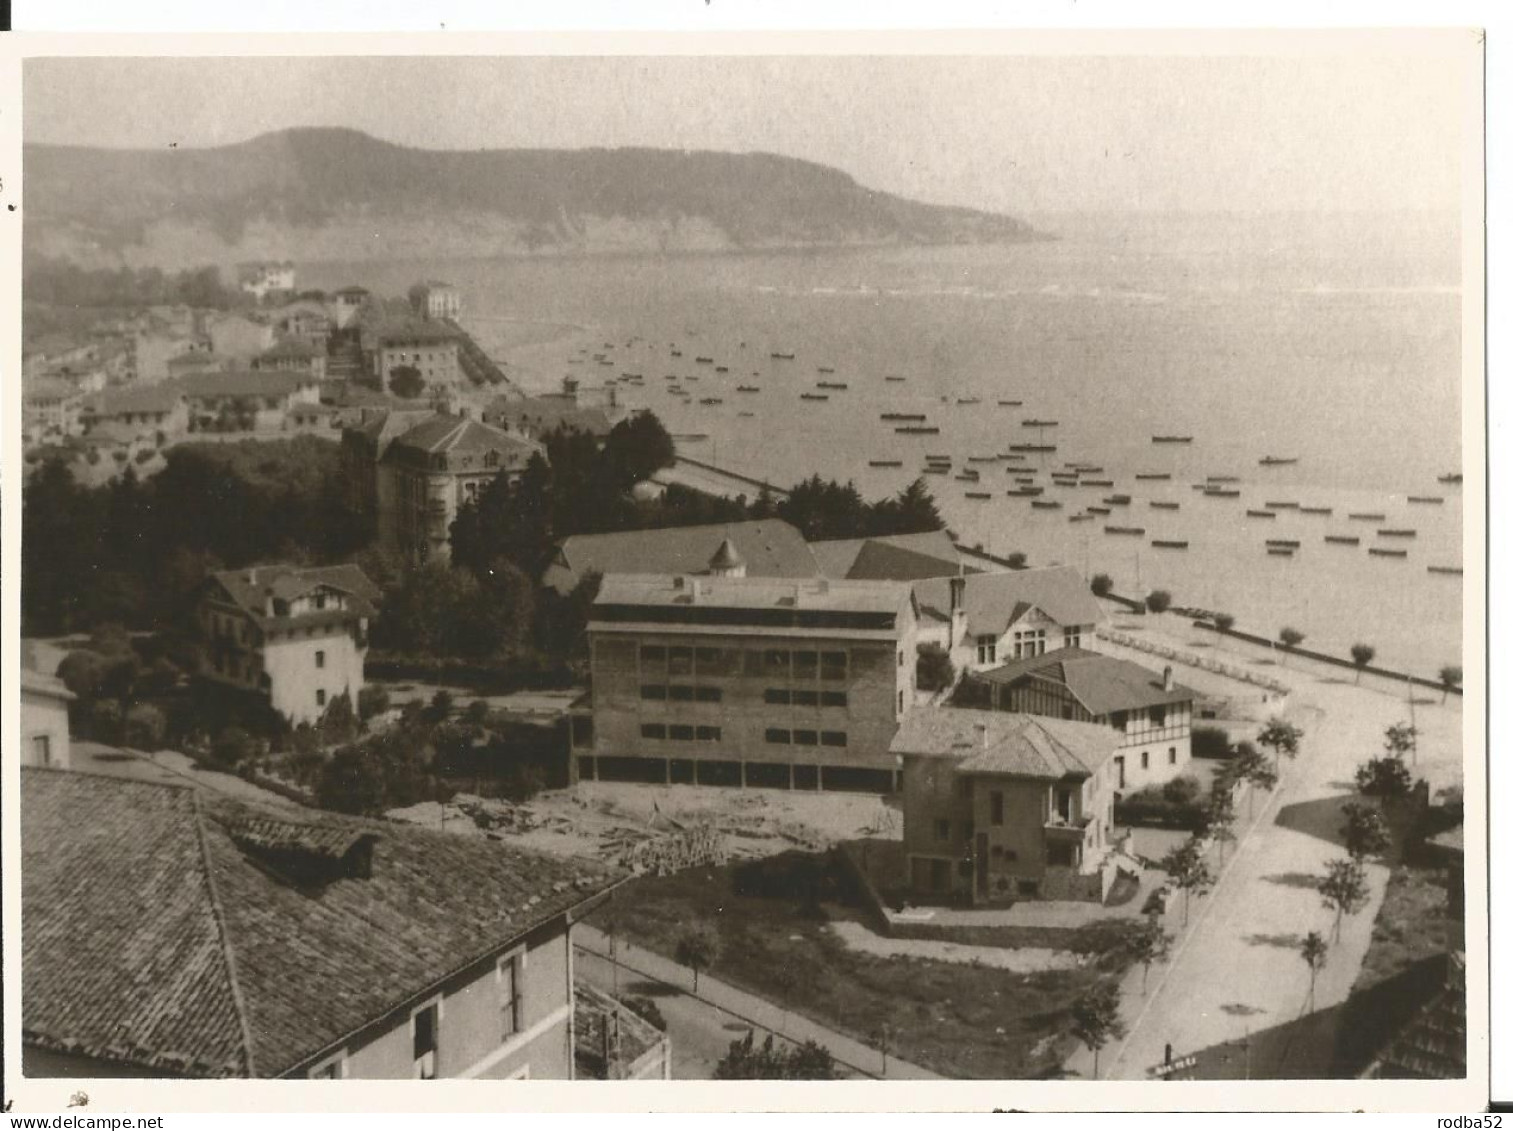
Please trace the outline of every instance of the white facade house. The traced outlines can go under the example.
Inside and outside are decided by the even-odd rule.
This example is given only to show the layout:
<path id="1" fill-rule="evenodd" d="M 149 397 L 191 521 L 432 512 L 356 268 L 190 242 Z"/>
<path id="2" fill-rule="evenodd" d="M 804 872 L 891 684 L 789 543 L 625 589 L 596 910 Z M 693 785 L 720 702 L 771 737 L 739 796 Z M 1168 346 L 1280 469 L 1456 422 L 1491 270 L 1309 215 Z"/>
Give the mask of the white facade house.
<path id="1" fill-rule="evenodd" d="M 1058 648 L 1087 646 L 1092 642 L 1095 629 L 1105 615 L 1080 575 L 1068 567 L 1047 568 L 926 578 L 913 584 L 921 609 L 921 643 L 934 643 L 945 650 L 958 670 L 982 671 L 1011 660 L 1035 657 Z"/>
<path id="2" fill-rule="evenodd" d="M 27 766 L 49 767 L 67 769 L 70 764 L 70 749 L 69 704 L 75 697 L 58 678 L 25 668 L 21 668 L 21 764 Z"/>

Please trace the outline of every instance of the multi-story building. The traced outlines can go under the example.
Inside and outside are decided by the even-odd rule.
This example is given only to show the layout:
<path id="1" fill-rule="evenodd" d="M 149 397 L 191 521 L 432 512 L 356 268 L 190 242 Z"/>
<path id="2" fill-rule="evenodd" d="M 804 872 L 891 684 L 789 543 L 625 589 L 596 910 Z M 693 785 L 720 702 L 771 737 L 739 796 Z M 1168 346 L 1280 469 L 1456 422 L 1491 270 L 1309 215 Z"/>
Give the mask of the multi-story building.
<path id="1" fill-rule="evenodd" d="M 1175 683 L 1170 665 L 1158 674 L 1132 662 L 1074 647 L 1058 649 L 1037 657 L 1027 657 L 969 677 L 983 686 L 992 709 L 1094 723 L 1108 727 L 1119 736 L 1118 749 L 1114 757 L 1114 788 L 1123 791 L 1166 782 L 1187 770 L 1191 757 L 1191 729 L 1195 691 Z"/>
<path id="2" fill-rule="evenodd" d="M 174 329 L 150 328 L 134 334 L 129 343 L 127 368 L 132 383 L 140 386 L 158 384 L 170 378 L 169 362 L 189 352 L 209 352 L 209 344 L 190 333 Z"/>
<path id="3" fill-rule="evenodd" d="M 572 1079 L 575 1075 L 573 925 L 609 896 L 625 875 L 606 865 L 408 825 L 245 804 L 187 786 L 26 767 L 21 774 L 21 1061 L 26 1076 L 353 1079 Z"/>
<path id="4" fill-rule="evenodd" d="M 294 725 L 317 722 L 334 699 L 347 694 L 355 711 L 363 685 L 369 621 L 374 614 L 378 590 L 356 565 L 305 568 L 276 565 L 215 572 L 207 579 L 197 607 L 196 621 L 204 643 L 199 674 L 206 679 L 265 698 L 271 707 Z"/>
<path id="5" fill-rule="evenodd" d="M 141 388 L 130 387 L 106 390 L 86 399 L 80 411 L 80 420 L 87 433 L 107 424 L 145 439 L 161 432 L 166 437 L 182 433 L 188 427 L 188 408 L 182 392 L 176 387 L 164 385 Z"/>
<path id="6" fill-rule="evenodd" d="M 427 385 L 454 385 L 463 379 L 458 354 L 458 341 L 454 331 L 440 323 L 413 320 L 406 322 L 390 322 L 374 329 L 370 336 L 373 373 L 387 390 L 397 369 L 413 369 Z"/>
<path id="7" fill-rule="evenodd" d="M 536 443 L 466 418 L 428 412 L 374 413 L 368 420 L 343 432 L 343 457 L 349 497 L 355 509 L 375 519 L 380 544 L 411 564 L 450 560 L 450 530 L 460 508 L 499 476 L 517 477 L 540 448 Z"/>
<path id="8" fill-rule="evenodd" d="M 1068 566 L 926 578 L 914 584 L 923 620 L 922 641 L 944 647 L 959 670 L 975 671 L 993 667 L 1006 660 L 1037 656 L 1058 647 L 1077 647 L 1091 642 L 1095 628 L 1104 619 L 1102 609 L 1079 574 Z"/>
<path id="9" fill-rule="evenodd" d="M 23 422 L 28 438 L 34 440 L 75 435 L 80 429 L 80 413 L 84 397 L 73 384 L 60 378 L 40 376 L 23 378 Z"/>
<path id="10" fill-rule="evenodd" d="M 21 704 L 21 764 L 27 766 L 50 767 L 68 769 L 70 762 L 70 739 L 69 704 L 76 698 L 58 678 L 23 666 L 20 670 Z"/>
<path id="11" fill-rule="evenodd" d="M 985 904 L 1037 898 L 1099 901 L 1105 896 L 1120 862 L 1110 837 L 1115 786 L 1113 762 L 1120 737 L 1107 726 L 1029 715 L 946 707 L 920 707 L 904 719 L 891 748 L 903 763 L 904 846 L 907 872 L 901 879 L 917 896 Z"/>
<path id="12" fill-rule="evenodd" d="M 890 792 L 899 785 L 895 758 L 889 748 L 898 724 L 914 703 L 916 608 L 908 587 L 887 583 L 746 577 L 735 547 L 725 541 L 708 564 L 707 576 L 610 574 L 604 578 L 587 625 L 593 687 L 590 709 L 571 720 L 579 776 L 599 779 L 807 789 L 843 789 Z"/>
<path id="13" fill-rule="evenodd" d="M 303 338 L 297 337 L 285 337 L 252 360 L 253 370 L 292 372 L 310 375 L 317 381 L 325 380 L 327 355 L 324 346 L 318 346 Z"/>
<path id="14" fill-rule="evenodd" d="M 484 409 L 483 420 L 534 439 L 542 439 L 549 433 L 560 429 L 584 432 L 603 442 L 613 428 L 610 412 L 603 407 L 578 405 L 575 400 L 559 395 L 545 395 L 523 398 L 502 396 L 494 398 Z"/>
<path id="15" fill-rule="evenodd" d="M 332 317 L 325 302 L 307 298 L 301 298 L 284 306 L 272 315 L 276 332 L 284 339 L 292 339 L 306 344 L 316 349 L 324 356 L 328 339 L 334 327 Z"/>
<path id="16" fill-rule="evenodd" d="M 290 408 L 297 404 L 319 404 L 320 382 L 311 372 L 297 370 L 231 370 L 192 374 L 176 384 L 188 406 L 190 424 L 197 431 L 227 430 L 276 431 L 284 428 Z"/>
<path id="17" fill-rule="evenodd" d="M 349 286 L 337 290 L 331 297 L 331 317 L 337 329 L 345 329 L 354 320 L 365 305 L 369 302 L 371 295 L 367 289 L 357 286 Z"/>
<path id="18" fill-rule="evenodd" d="M 428 281 L 410 288 L 409 297 L 413 308 L 423 317 L 430 320 L 455 319 L 461 315 L 462 299 L 459 289 L 451 284 L 438 281 Z"/>
<path id="19" fill-rule="evenodd" d="M 293 263 L 288 261 L 267 261 L 243 264 L 238 267 L 238 278 L 241 289 L 255 295 L 260 301 L 269 295 L 295 291 L 296 271 Z"/>
<path id="20" fill-rule="evenodd" d="M 254 318 L 235 313 L 212 312 L 204 317 L 201 338 L 208 342 L 210 351 L 239 362 L 244 365 L 274 344 L 275 336 L 272 325 L 261 317 Z"/>

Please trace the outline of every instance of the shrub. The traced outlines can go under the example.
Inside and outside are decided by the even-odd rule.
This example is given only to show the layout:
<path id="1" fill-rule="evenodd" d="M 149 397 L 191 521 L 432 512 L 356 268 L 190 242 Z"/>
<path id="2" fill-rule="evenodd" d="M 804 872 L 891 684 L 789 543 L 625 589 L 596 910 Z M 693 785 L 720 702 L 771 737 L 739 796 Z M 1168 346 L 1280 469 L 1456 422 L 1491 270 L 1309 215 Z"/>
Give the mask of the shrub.
<path id="1" fill-rule="evenodd" d="M 138 452 L 134 458 L 136 463 L 143 464 L 152 459 L 155 453 L 149 449 L 143 449 Z"/>
<path id="2" fill-rule="evenodd" d="M 955 679 L 955 670 L 949 655 L 938 644 L 928 643 L 919 645 L 917 650 L 916 671 L 917 686 L 922 690 L 936 692 L 951 686 Z"/>
<path id="3" fill-rule="evenodd" d="M 1112 580 L 1109 575 L 1101 573 L 1096 575 L 1091 579 L 1090 587 L 1093 594 L 1098 597 L 1107 597 L 1112 591 Z"/>
<path id="4" fill-rule="evenodd" d="M 1145 603 L 1147 610 L 1152 613 L 1159 614 L 1166 612 L 1172 605 L 1172 595 L 1166 590 L 1154 590 L 1147 596 Z"/>
<path id="5" fill-rule="evenodd" d="M 166 717 L 161 709 L 149 703 L 139 703 L 132 706 L 126 713 L 124 734 L 126 744 L 150 752 L 155 751 L 161 747 L 166 731 Z"/>
<path id="6" fill-rule="evenodd" d="M 389 710 L 390 704 L 390 698 L 388 690 L 381 686 L 366 686 L 359 693 L 358 698 L 359 714 L 361 719 L 366 721 Z"/>
<path id="7" fill-rule="evenodd" d="M 1160 789 L 1162 799 L 1172 805 L 1181 806 L 1195 804 L 1201 796 L 1202 788 L 1194 777 L 1184 775 L 1170 780 L 1163 784 Z"/>
<path id="8" fill-rule="evenodd" d="M 1234 751 L 1230 743 L 1229 734 L 1224 728 L 1215 726 L 1193 726 L 1191 734 L 1192 753 L 1194 757 L 1210 759 L 1226 759 L 1234 756 Z"/>
<path id="9" fill-rule="evenodd" d="M 1173 828 L 1191 831 L 1203 826 L 1205 818 L 1204 805 L 1199 801 L 1200 789 L 1192 778 L 1178 778 L 1161 787 L 1148 786 L 1117 800 L 1114 807 L 1114 820 L 1117 825 Z M 1173 796 L 1168 796 L 1169 789 Z"/>
<path id="10" fill-rule="evenodd" d="M 240 726 L 227 726 L 213 741 L 210 748 L 210 753 L 212 760 L 224 767 L 235 767 L 255 753 L 256 745 L 252 735 Z"/>
<path id="11" fill-rule="evenodd" d="M 1387 799 L 1401 798 L 1407 796 L 1413 786 L 1411 772 L 1401 758 L 1391 756 L 1373 757 L 1356 769 L 1355 778 L 1357 788 L 1364 796 L 1375 796 Z"/>
<path id="12" fill-rule="evenodd" d="M 1007 555 L 1006 560 L 1008 567 L 1013 570 L 1022 570 L 1027 568 L 1028 560 L 1027 555 L 1023 552 L 1016 551 Z"/>
<path id="13" fill-rule="evenodd" d="M 667 1023 L 655 1000 L 644 996 L 630 996 L 620 999 L 627 1010 L 662 1032 L 667 1032 Z"/>

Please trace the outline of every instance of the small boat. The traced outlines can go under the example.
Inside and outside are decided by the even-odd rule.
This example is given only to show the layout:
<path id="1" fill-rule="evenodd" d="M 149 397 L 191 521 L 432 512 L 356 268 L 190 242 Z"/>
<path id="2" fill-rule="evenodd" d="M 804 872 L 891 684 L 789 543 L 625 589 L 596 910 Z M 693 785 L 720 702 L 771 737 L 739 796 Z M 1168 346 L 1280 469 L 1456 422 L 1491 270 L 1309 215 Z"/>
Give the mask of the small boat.
<path id="1" fill-rule="evenodd" d="M 1145 535 L 1145 528 L 1139 527 L 1105 526 L 1105 533 L 1113 535 Z"/>
<path id="2" fill-rule="evenodd" d="M 1031 504 L 1032 508 L 1053 510 L 1062 508 L 1061 502 L 1053 500 L 1034 500 Z"/>
<path id="3" fill-rule="evenodd" d="M 1035 497 L 1043 494 L 1044 489 L 1039 487 L 1019 487 L 1006 492 L 1007 497 Z"/>
<path id="4" fill-rule="evenodd" d="M 1241 482 L 1240 477 L 1228 475 L 1209 475 L 1206 481 L 1209 483 L 1215 483 L 1224 484 Z"/>
<path id="5" fill-rule="evenodd" d="M 1023 427 L 1041 428 L 1054 427 L 1058 426 L 1059 422 L 1054 420 L 1028 419 L 1021 422 Z"/>
<path id="6" fill-rule="evenodd" d="M 737 392 L 746 393 L 754 393 L 760 391 L 760 387 L 748 385 L 739 385 L 736 389 Z"/>
<path id="7" fill-rule="evenodd" d="M 683 356 L 682 351 L 675 349 L 671 351 L 671 356 L 679 358 Z"/>
<path id="8" fill-rule="evenodd" d="M 738 417 L 753 417 L 756 415 L 750 411 L 738 411 Z"/>
<path id="9" fill-rule="evenodd" d="M 1262 458 L 1258 463 L 1262 466 L 1282 466 L 1295 464 L 1299 462 L 1298 458 L 1294 457 L 1277 457 L 1268 455 Z"/>
<path id="10" fill-rule="evenodd" d="M 977 471 L 970 469 L 964 469 L 954 477 L 959 481 L 972 482 L 976 482 L 980 481 L 980 476 Z"/>
<path id="11" fill-rule="evenodd" d="M 1299 503 L 1291 501 L 1269 501 L 1264 504 L 1267 508 L 1276 510 L 1295 509 L 1299 509 Z"/>
<path id="12" fill-rule="evenodd" d="M 1463 567 L 1449 566 L 1438 566 L 1432 565 L 1427 567 L 1429 573 L 1433 573 L 1459 576 L 1463 574 Z"/>
<path id="13" fill-rule="evenodd" d="M 938 454 L 926 453 L 924 457 L 927 461 L 951 463 L 953 458 L 950 454 Z"/>
<path id="14" fill-rule="evenodd" d="M 812 401 L 828 401 L 828 395 L 824 394 L 809 393 L 800 393 L 800 399 Z"/>
<path id="15" fill-rule="evenodd" d="M 1347 515 L 1350 520 L 1365 521 L 1385 521 L 1386 517 L 1385 513 L 1369 512 L 1351 512 Z"/>
<path id="16" fill-rule="evenodd" d="M 1268 510 L 1247 509 L 1246 513 L 1248 517 L 1275 519 L 1277 516 L 1275 512 Z"/>
<path id="17" fill-rule="evenodd" d="M 1206 496 L 1220 498 L 1238 498 L 1241 493 L 1238 489 L 1207 488 L 1203 491 Z"/>
<path id="18" fill-rule="evenodd" d="M 1104 504 L 1124 506 L 1129 505 L 1132 498 L 1128 495 L 1117 494 L 1108 496 L 1103 499 Z"/>
<path id="19" fill-rule="evenodd" d="M 1138 481 L 1169 481 L 1173 476 L 1169 473 L 1137 473 L 1134 478 Z"/>
<path id="20" fill-rule="evenodd" d="M 1091 514 L 1077 514 L 1068 516 L 1069 522 L 1084 522 L 1091 521 L 1095 516 Z"/>
<path id="21" fill-rule="evenodd" d="M 1158 444 L 1188 444 L 1192 442 L 1193 437 L 1189 435 L 1184 436 L 1174 435 L 1156 435 L 1152 437 L 1152 442 Z"/>
<path id="22" fill-rule="evenodd" d="M 1111 508 L 1095 506 L 1090 506 L 1086 508 L 1089 514 L 1104 516 L 1111 514 Z"/>
<path id="23" fill-rule="evenodd" d="M 616 363 L 611 359 L 606 358 L 599 361 L 600 366 L 612 366 Z"/>
<path id="24" fill-rule="evenodd" d="M 884 379 L 888 382 L 894 382 L 896 383 L 905 381 L 905 377 L 894 375 L 886 375 Z"/>
<path id="25" fill-rule="evenodd" d="M 966 406 L 975 405 L 980 403 L 980 398 L 974 397 L 957 398 L 955 403 L 959 406 Z"/>
<path id="26" fill-rule="evenodd" d="M 1015 452 L 1003 454 L 1000 458 L 1006 461 L 1024 461 L 1027 457 L 1021 453 Z"/>
<path id="27" fill-rule="evenodd" d="M 847 383 L 839 382 L 829 382 L 821 381 L 816 383 L 817 387 L 822 389 L 845 390 L 849 387 Z"/>
<path id="28" fill-rule="evenodd" d="M 1153 539 L 1151 543 L 1153 547 L 1168 549 L 1187 549 L 1189 544 L 1187 540 L 1169 540 Z"/>
<path id="29" fill-rule="evenodd" d="M 694 361 L 698 364 L 713 364 L 714 360 L 712 357 L 696 356 Z"/>
<path id="30" fill-rule="evenodd" d="M 708 397 L 704 398 L 701 398 L 699 403 L 702 405 L 718 405 L 723 404 L 722 398 L 716 397 Z"/>
<path id="31" fill-rule="evenodd" d="M 1101 466 L 1084 463 L 1068 463 L 1067 467 L 1082 474 L 1103 474 L 1105 469 Z"/>
<path id="32" fill-rule="evenodd" d="M 1376 547 L 1372 547 L 1367 550 L 1369 555 L 1382 557 L 1405 558 L 1407 554 L 1407 550 L 1391 549 Z"/>
<path id="33" fill-rule="evenodd" d="M 1283 547 L 1298 548 L 1301 546 L 1301 542 L 1297 540 L 1277 539 L 1270 539 L 1266 541 L 1266 545 L 1270 547 Z"/>
<path id="34" fill-rule="evenodd" d="M 999 461 L 997 456 L 967 456 L 968 463 L 997 463 Z"/>
<path id="35" fill-rule="evenodd" d="M 902 460 L 871 460 L 868 465 L 871 467 L 888 468 L 902 467 Z"/>
<path id="36" fill-rule="evenodd" d="M 1407 496 L 1407 502 L 1411 504 L 1442 504 L 1445 499 L 1441 496 Z"/>
<path id="37" fill-rule="evenodd" d="M 923 421 L 927 419 L 927 415 L 923 413 L 913 413 L 888 412 L 880 414 L 879 419 L 883 421 Z"/>
<path id="38" fill-rule="evenodd" d="M 718 373 L 729 373 L 729 367 L 725 366 L 717 366 L 715 371 Z"/>
<path id="39" fill-rule="evenodd" d="M 1079 479 L 1080 485 L 1088 487 L 1113 487 L 1114 481 L 1110 479 Z"/>
<path id="40" fill-rule="evenodd" d="M 1330 507 L 1319 506 L 1311 507 L 1304 506 L 1299 508 L 1300 513 L 1314 515 L 1332 515 L 1333 509 Z"/>
<path id="41" fill-rule="evenodd" d="M 1323 540 L 1327 543 L 1350 545 L 1359 545 L 1361 540 L 1358 536 L 1326 535 Z"/>
<path id="42" fill-rule="evenodd" d="M 793 353 L 774 352 L 770 355 L 772 359 L 783 360 L 793 360 L 795 356 Z"/>
<path id="43" fill-rule="evenodd" d="M 1040 453 L 1054 453 L 1057 449 L 1056 445 L 1025 444 L 1027 445 L 1010 445 L 1010 451 L 1015 452 Z"/>
<path id="44" fill-rule="evenodd" d="M 1022 407 L 1023 403 L 1021 400 L 998 400 L 998 405 L 1002 407 Z"/>
<path id="45" fill-rule="evenodd" d="M 1460 484 L 1463 482 L 1463 473 L 1449 473 L 1438 477 L 1438 482 L 1449 485 Z"/>
<path id="46" fill-rule="evenodd" d="M 1392 538 L 1416 538 L 1416 530 L 1412 529 L 1390 529 L 1378 529 L 1377 533 L 1379 537 Z"/>
<path id="47" fill-rule="evenodd" d="M 1176 502 L 1172 502 L 1153 500 L 1149 503 L 1153 509 L 1170 510 L 1176 510 L 1180 509 L 1180 504 Z"/>
<path id="48" fill-rule="evenodd" d="M 909 425 L 894 428 L 895 433 L 902 434 L 936 435 L 940 433 L 940 428 L 935 426 L 928 426 Z"/>
<path id="49" fill-rule="evenodd" d="M 1266 551 L 1268 555 L 1279 556 L 1292 557 L 1294 553 L 1294 549 L 1283 547 L 1269 547 Z"/>
<path id="50" fill-rule="evenodd" d="M 991 492 L 969 491 L 964 493 L 966 498 L 977 500 L 985 500 L 991 498 Z"/>
<path id="51" fill-rule="evenodd" d="M 833 374 L 835 371 L 833 367 L 819 366 L 816 371 L 821 374 Z"/>

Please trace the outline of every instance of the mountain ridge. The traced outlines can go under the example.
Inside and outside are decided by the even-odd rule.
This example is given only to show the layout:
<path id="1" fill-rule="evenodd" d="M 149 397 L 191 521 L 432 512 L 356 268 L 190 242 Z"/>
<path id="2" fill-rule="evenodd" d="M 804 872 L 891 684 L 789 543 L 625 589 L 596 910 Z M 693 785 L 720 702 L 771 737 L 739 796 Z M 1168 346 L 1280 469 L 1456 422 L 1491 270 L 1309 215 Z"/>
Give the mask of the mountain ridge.
<path id="1" fill-rule="evenodd" d="M 459 256 L 657 251 L 744 250 L 838 246 L 1021 242 L 1045 237 L 1016 217 L 963 207 L 927 204 L 866 187 L 838 168 L 778 154 L 646 148 L 430 150 L 398 145 L 346 127 L 298 127 L 216 147 L 150 150 L 27 143 L 25 149 L 26 251 L 85 264 L 174 267 L 269 257 L 360 259 L 414 255 Z"/>

